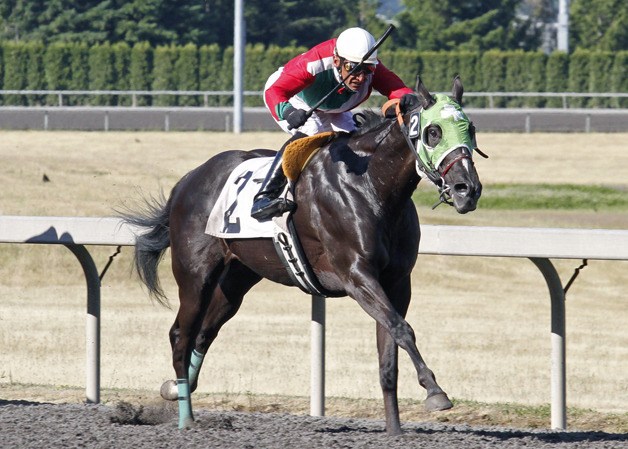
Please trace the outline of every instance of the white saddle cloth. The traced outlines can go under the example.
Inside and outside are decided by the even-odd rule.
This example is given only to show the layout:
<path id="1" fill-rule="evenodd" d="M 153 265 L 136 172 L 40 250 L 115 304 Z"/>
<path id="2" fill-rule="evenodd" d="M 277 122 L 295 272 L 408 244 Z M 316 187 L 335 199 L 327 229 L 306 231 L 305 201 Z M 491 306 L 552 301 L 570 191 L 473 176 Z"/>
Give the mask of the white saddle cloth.
<path id="1" fill-rule="evenodd" d="M 274 236 L 276 226 L 272 220 L 260 222 L 250 216 L 254 196 L 257 194 L 272 162 L 274 157 L 251 158 L 237 166 L 230 175 L 209 216 L 205 233 L 221 238 L 270 238 Z"/>

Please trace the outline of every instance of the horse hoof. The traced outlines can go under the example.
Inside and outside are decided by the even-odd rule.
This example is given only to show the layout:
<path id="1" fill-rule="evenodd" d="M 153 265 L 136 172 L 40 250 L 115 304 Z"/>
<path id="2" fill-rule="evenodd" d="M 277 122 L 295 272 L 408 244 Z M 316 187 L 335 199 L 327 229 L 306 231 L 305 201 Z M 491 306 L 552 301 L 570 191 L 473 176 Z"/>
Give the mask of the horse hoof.
<path id="1" fill-rule="evenodd" d="M 431 396 L 427 397 L 424 404 L 426 411 L 430 412 L 446 410 L 452 408 L 453 406 L 452 402 L 450 401 L 445 393 L 438 393 Z"/>
<path id="2" fill-rule="evenodd" d="M 174 401 L 178 399 L 178 388 L 175 380 L 168 380 L 162 384 L 160 390 L 160 394 L 163 399 L 170 401 Z"/>
<path id="3" fill-rule="evenodd" d="M 181 430 L 185 430 L 192 429 L 194 425 L 194 419 L 190 417 L 186 417 L 188 418 L 181 419 L 179 420 L 178 429 Z"/>

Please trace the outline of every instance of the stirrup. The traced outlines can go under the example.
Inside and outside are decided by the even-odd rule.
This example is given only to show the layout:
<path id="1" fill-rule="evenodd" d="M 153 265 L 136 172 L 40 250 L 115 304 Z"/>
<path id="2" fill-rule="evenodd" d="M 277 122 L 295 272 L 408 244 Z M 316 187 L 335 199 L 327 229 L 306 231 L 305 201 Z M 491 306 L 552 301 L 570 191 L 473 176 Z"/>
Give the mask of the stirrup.
<path id="1" fill-rule="evenodd" d="M 293 211 L 296 209 L 296 204 L 292 201 L 282 197 L 270 199 L 266 197 L 262 197 L 253 204 L 251 215 L 254 218 L 259 221 L 264 221 L 280 215 L 286 212 Z"/>

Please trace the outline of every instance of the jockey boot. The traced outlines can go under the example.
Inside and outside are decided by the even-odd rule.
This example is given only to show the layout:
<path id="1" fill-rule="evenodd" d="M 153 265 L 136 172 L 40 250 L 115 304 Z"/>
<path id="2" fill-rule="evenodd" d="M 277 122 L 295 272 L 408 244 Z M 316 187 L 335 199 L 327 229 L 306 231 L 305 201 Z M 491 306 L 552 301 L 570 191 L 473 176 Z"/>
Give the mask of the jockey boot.
<path id="1" fill-rule="evenodd" d="M 284 189 L 286 184 L 286 179 L 282 165 L 283 154 L 286 147 L 290 142 L 306 136 L 306 135 L 297 131 L 282 147 L 276 155 L 258 193 L 254 196 L 254 201 L 251 212 L 251 216 L 259 221 L 264 221 L 289 211 L 293 211 L 296 207 L 295 203 L 285 198 L 280 196 Z"/>

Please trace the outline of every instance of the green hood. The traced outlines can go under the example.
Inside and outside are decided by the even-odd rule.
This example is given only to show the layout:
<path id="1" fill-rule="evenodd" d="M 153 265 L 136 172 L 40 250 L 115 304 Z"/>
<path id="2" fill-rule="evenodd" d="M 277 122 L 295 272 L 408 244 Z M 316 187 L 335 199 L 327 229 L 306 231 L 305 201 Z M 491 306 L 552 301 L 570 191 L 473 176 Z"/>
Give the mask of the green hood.
<path id="1" fill-rule="evenodd" d="M 458 103 L 447 96 L 442 94 L 435 94 L 436 103 L 427 110 L 422 110 L 420 119 L 421 135 L 418 152 L 422 162 L 430 169 L 436 170 L 447 154 L 459 147 L 466 147 L 471 154 L 475 146 L 469 131 L 470 121 Z M 442 131 L 442 140 L 434 147 L 429 147 L 426 143 L 425 133 L 427 128 L 432 124 L 438 125 Z"/>

